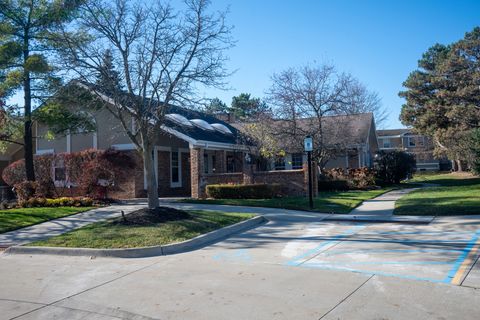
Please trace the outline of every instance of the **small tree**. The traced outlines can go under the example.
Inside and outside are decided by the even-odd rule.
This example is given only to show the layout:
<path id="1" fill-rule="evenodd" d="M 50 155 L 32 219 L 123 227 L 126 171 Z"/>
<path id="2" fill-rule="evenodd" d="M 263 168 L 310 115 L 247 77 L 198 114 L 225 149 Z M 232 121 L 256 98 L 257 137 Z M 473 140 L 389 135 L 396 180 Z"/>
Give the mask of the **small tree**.
<path id="1" fill-rule="evenodd" d="M 398 184 L 403 180 L 408 178 L 413 173 L 415 169 L 416 163 L 414 155 L 407 153 L 403 151 L 398 151 L 381 151 L 376 155 L 375 162 L 376 175 L 378 180 L 380 184 Z"/>

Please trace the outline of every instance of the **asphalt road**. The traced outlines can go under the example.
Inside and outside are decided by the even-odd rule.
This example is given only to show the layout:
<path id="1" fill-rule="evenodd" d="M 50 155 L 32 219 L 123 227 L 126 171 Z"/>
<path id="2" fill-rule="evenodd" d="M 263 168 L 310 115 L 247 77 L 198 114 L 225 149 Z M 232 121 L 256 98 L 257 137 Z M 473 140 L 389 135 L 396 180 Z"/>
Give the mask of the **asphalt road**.
<path id="1" fill-rule="evenodd" d="M 480 307 L 479 217 L 436 219 L 429 225 L 322 222 L 322 216 L 307 212 L 287 217 L 279 211 L 271 210 L 265 213 L 270 223 L 194 252 L 170 256 L 140 259 L 118 259 L 75 257 L 14 255 L 0 257 L 0 319 L 478 319 Z"/>

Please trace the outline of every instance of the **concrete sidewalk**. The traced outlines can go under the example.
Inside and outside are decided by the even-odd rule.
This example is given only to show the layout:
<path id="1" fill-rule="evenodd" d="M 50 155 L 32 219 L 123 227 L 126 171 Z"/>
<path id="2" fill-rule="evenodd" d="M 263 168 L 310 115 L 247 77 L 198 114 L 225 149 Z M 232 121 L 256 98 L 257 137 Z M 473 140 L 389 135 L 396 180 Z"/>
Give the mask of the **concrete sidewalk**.
<path id="1" fill-rule="evenodd" d="M 177 202 L 176 198 L 161 199 L 160 204 L 166 206 L 187 210 L 203 209 L 208 210 L 217 210 L 231 212 L 253 213 L 262 215 L 269 219 L 286 221 L 291 220 L 309 222 L 317 222 L 322 220 L 339 221 L 389 222 L 414 223 L 428 223 L 434 220 L 434 216 L 394 216 L 393 213 L 396 200 L 418 188 L 391 191 L 371 200 L 366 200 L 349 214 L 332 214 L 315 212 L 259 207 L 252 207 L 221 205 L 197 204 Z M 53 220 L 5 233 L 0 235 L 0 247 L 5 247 L 24 244 L 45 239 L 50 237 L 57 236 L 92 223 L 120 216 L 122 209 L 126 214 L 146 206 L 146 199 L 133 199 L 122 204 L 96 209 L 62 218 Z"/>
<path id="2" fill-rule="evenodd" d="M 326 218 L 326 220 L 335 221 L 354 221 L 377 222 L 390 222 L 413 223 L 429 223 L 436 217 L 432 216 L 397 216 L 393 215 L 396 201 L 407 194 L 421 188 L 409 188 L 407 189 L 393 190 L 377 197 L 373 199 L 364 201 L 363 203 L 348 214 L 333 214 Z M 432 185 L 424 186 L 425 187 L 429 187 Z"/>
<path id="3" fill-rule="evenodd" d="M 91 210 L 62 218 L 49 221 L 23 228 L 0 234 L 0 247 L 7 247 L 15 245 L 22 245 L 31 242 L 42 240 L 65 233 L 92 223 L 120 216 L 122 209 L 126 214 L 139 209 L 146 204 L 140 204 L 128 205 L 114 205 Z"/>

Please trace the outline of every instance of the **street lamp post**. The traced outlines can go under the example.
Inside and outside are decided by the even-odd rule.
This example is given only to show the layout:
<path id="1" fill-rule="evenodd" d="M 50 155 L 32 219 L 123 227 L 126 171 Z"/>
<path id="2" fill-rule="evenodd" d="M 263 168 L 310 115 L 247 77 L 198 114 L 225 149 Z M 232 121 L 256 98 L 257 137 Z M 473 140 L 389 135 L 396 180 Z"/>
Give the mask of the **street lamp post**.
<path id="1" fill-rule="evenodd" d="M 313 148 L 313 140 L 311 136 L 306 136 L 304 140 L 304 148 L 307 153 L 308 167 L 308 179 L 309 205 L 310 209 L 313 209 L 313 192 L 312 171 L 312 159 L 311 155 Z"/>

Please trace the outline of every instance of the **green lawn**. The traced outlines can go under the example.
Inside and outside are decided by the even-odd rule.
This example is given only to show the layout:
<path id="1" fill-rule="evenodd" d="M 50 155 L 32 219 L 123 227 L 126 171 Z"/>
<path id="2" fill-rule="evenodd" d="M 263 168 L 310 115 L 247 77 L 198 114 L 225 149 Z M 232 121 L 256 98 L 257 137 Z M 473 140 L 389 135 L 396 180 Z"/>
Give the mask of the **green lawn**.
<path id="1" fill-rule="evenodd" d="M 419 174 L 413 178 L 410 182 L 417 182 L 434 183 L 439 185 L 439 187 L 432 187 L 415 191 L 407 195 L 396 202 L 395 214 L 400 215 L 431 215 L 435 216 L 450 215 L 463 215 L 480 214 L 480 178 L 471 176 L 464 174 Z"/>
<path id="2" fill-rule="evenodd" d="M 121 218 L 112 219 L 102 222 L 95 223 L 65 234 L 42 241 L 36 242 L 29 244 L 35 246 L 70 247 L 93 248 L 129 248 L 162 245 L 187 240 L 208 232 L 254 217 L 250 214 L 221 212 L 213 211 L 196 210 L 187 212 L 191 216 L 186 219 L 158 222 L 144 223 L 127 225 L 122 223 Z M 127 221 L 129 217 L 127 214 Z"/>
<path id="3" fill-rule="evenodd" d="M 363 191 L 329 192 L 320 192 L 318 197 L 314 198 L 314 211 L 330 213 L 347 213 L 359 205 L 364 201 L 378 196 L 388 191 L 392 190 L 392 188 L 383 188 L 383 189 Z M 209 199 L 201 200 L 187 199 L 181 201 L 193 203 L 216 204 L 226 205 L 245 206 L 268 207 L 298 210 L 309 210 L 309 203 L 307 197 L 284 197 L 286 198 L 262 199 Z"/>
<path id="4" fill-rule="evenodd" d="M 22 208 L 16 209 L 0 210 L 0 233 L 2 233 L 36 224 L 50 220 L 63 217 L 92 209 L 91 207 L 51 207 L 45 208 Z"/>

